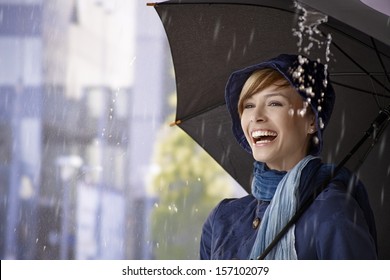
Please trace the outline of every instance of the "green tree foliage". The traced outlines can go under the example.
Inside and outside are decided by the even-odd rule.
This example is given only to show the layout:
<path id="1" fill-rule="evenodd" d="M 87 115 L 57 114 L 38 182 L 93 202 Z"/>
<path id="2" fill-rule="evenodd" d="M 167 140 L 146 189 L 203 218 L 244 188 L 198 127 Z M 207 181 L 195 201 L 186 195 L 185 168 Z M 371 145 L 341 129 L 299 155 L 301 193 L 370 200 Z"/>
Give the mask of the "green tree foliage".
<path id="1" fill-rule="evenodd" d="M 233 186 L 231 177 L 197 144 L 184 132 L 178 127 L 165 126 L 160 134 L 156 148 L 154 162 L 156 168 L 150 182 L 150 190 L 156 198 L 151 218 L 152 224 L 152 236 L 154 244 L 154 254 L 156 259 L 198 259 L 200 236 L 202 225 L 211 210 L 220 200 L 233 195 Z"/>

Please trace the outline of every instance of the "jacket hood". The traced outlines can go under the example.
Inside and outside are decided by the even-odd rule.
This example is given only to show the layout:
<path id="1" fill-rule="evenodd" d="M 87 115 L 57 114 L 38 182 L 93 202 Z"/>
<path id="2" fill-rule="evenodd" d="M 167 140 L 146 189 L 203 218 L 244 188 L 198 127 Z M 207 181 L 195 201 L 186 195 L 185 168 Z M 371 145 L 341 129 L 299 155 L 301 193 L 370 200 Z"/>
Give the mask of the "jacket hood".
<path id="1" fill-rule="evenodd" d="M 241 127 L 240 117 L 238 111 L 238 103 L 240 94 L 244 84 L 249 77 L 254 71 L 266 68 L 271 68 L 279 72 L 311 107 L 315 115 L 317 132 L 318 143 L 311 145 L 310 154 L 316 156 L 321 153 L 323 145 L 323 136 L 324 130 L 328 124 L 333 110 L 335 99 L 335 93 L 330 81 L 326 67 L 318 61 L 313 61 L 301 55 L 282 54 L 267 61 L 252 65 L 237 71 L 233 72 L 228 80 L 225 90 L 225 98 L 228 110 L 231 116 L 233 133 L 238 142 L 247 152 L 252 153 L 251 148 L 245 137 L 244 133 Z"/>

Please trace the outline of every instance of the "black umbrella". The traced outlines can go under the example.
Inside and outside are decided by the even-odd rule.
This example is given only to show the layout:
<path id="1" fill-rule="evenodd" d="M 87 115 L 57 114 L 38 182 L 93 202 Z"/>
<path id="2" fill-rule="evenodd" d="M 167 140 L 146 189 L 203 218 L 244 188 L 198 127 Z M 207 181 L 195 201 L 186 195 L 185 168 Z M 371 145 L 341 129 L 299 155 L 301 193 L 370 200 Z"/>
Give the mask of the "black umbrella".
<path id="1" fill-rule="evenodd" d="M 249 191 L 253 160 L 235 141 L 231 131 L 231 121 L 225 106 L 224 95 L 224 87 L 229 76 L 233 71 L 284 53 L 298 53 L 298 37 L 293 35 L 292 29 L 297 29 L 302 9 L 297 9 L 292 1 L 249 1 L 226 1 L 170 1 L 156 4 L 155 7 L 164 25 L 170 46 L 175 70 L 177 90 L 177 102 L 176 123 L 207 151 L 242 187 Z M 390 80 L 389 76 L 390 62 L 390 39 L 387 27 L 380 29 L 382 20 L 386 23 L 386 16 L 367 7 L 355 0 L 343 1 L 352 4 L 355 10 L 365 12 L 365 22 L 369 22 L 369 28 L 360 24 L 349 26 L 355 21 L 353 10 L 345 13 L 350 25 L 344 23 L 332 17 L 329 10 L 328 21 L 319 25 L 320 36 L 325 40 L 328 33 L 333 37 L 330 49 L 332 55 L 328 64 L 332 81 L 337 95 L 335 109 L 330 123 L 325 133 L 325 144 L 323 155 L 325 161 L 340 162 L 370 126 L 380 110 L 386 107 L 390 101 Z M 390 242 L 386 242 L 385 232 L 390 231 L 390 225 L 385 216 L 390 211 L 390 204 L 385 202 L 390 191 L 384 187 L 390 183 L 390 149 L 386 144 L 386 130 L 379 142 L 375 132 L 375 138 L 379 143 L 367 158 L 364 153 L 369 147 L 362 146 L 362 154 L 355 155 L 348 163 L 352 168 L 360 164 L 359 159 L 367 160 L 360 170 L 360 177 L 368 188 L 378 223 L 378 234 L 380 254 L 381 258 L 390 258 Z M 312 48 L 309 58 L 325 60 L 325 44 L 320 48 Z M 317 1 L 305 0 L 306 5 L 312 2 L 319 8 Z M 375 30 L 375 37 L 367 32 Z M 370 146 L 373 141 L 369 141 L 366 145 Z"/>

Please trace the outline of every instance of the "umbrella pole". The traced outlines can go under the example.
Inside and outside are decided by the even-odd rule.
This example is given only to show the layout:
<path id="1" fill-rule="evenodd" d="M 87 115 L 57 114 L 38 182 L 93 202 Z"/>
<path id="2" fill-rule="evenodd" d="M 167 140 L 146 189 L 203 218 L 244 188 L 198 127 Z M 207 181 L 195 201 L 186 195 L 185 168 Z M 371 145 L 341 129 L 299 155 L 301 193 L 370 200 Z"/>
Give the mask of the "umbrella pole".
<path id="1" fill-rule="evenodd" d="M 258 260 L 264 260 L 268 254 L 276 245 L 280 240 L 287 232 L 293 224 L 295 224 L 302 215 L 309 207 L 313 203 L 316 198 L 328 185 L 331 179 L 335 177 L 335 176 L 352 156 L 370 136 L 378 131 L 383 131 L 387 126 L 390 119 L 390 103 L 386 108 L 380 111 L 378 115 L 372 123 L 369 128 L 358 142 L 344 158 L 337 166 L 334 171 L 332 175 L 327 179 L 318 187 L 314 191 L 312 195 L 305 201 L 294 215 L 289 221 L 276 236 L 272 242 L 268 246 L 264 251 L 258 258 Z M 377 137 L 374 137 L 376 140 L 373 144 L 377 142 Z"/>
<path id="2" fill-rule="evenodd" d="M 338 165 L 335 170 L 334 174 L 336 174 L 345 164 L 360 147 L 375 131 L 375 133 L 379 130 L 384 126 L 385 128 L 387 125 L 387 123 L 390 119 L 390 103 L 385 109 L 381 110 L 376 118 L 360 140 L 359 141 L 344 158 Z"/>

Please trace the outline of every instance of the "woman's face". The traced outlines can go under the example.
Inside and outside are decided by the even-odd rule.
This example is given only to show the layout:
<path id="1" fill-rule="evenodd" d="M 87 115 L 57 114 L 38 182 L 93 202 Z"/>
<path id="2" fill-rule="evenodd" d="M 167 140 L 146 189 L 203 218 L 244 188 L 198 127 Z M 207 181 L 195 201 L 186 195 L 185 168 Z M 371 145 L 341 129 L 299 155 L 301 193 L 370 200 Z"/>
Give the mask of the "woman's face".
<path id="1" fill-rule="evenodd" d="M 285 171 L 289 170 L 307 155 L 308 148 L 311 134 L 315 132 L 315 116 L 310 112 L 309 108 L 305 109 L 305 105 L 300 95 L 290 86 L 282 88 L 272 85 L 255 94 L 243 101 L 243 110 L 241 118 L 241 125 L 247 140 L 251 146 L 253 155 L 255 160 L 266 163 L 269 168 L 277 170 Z"/>

